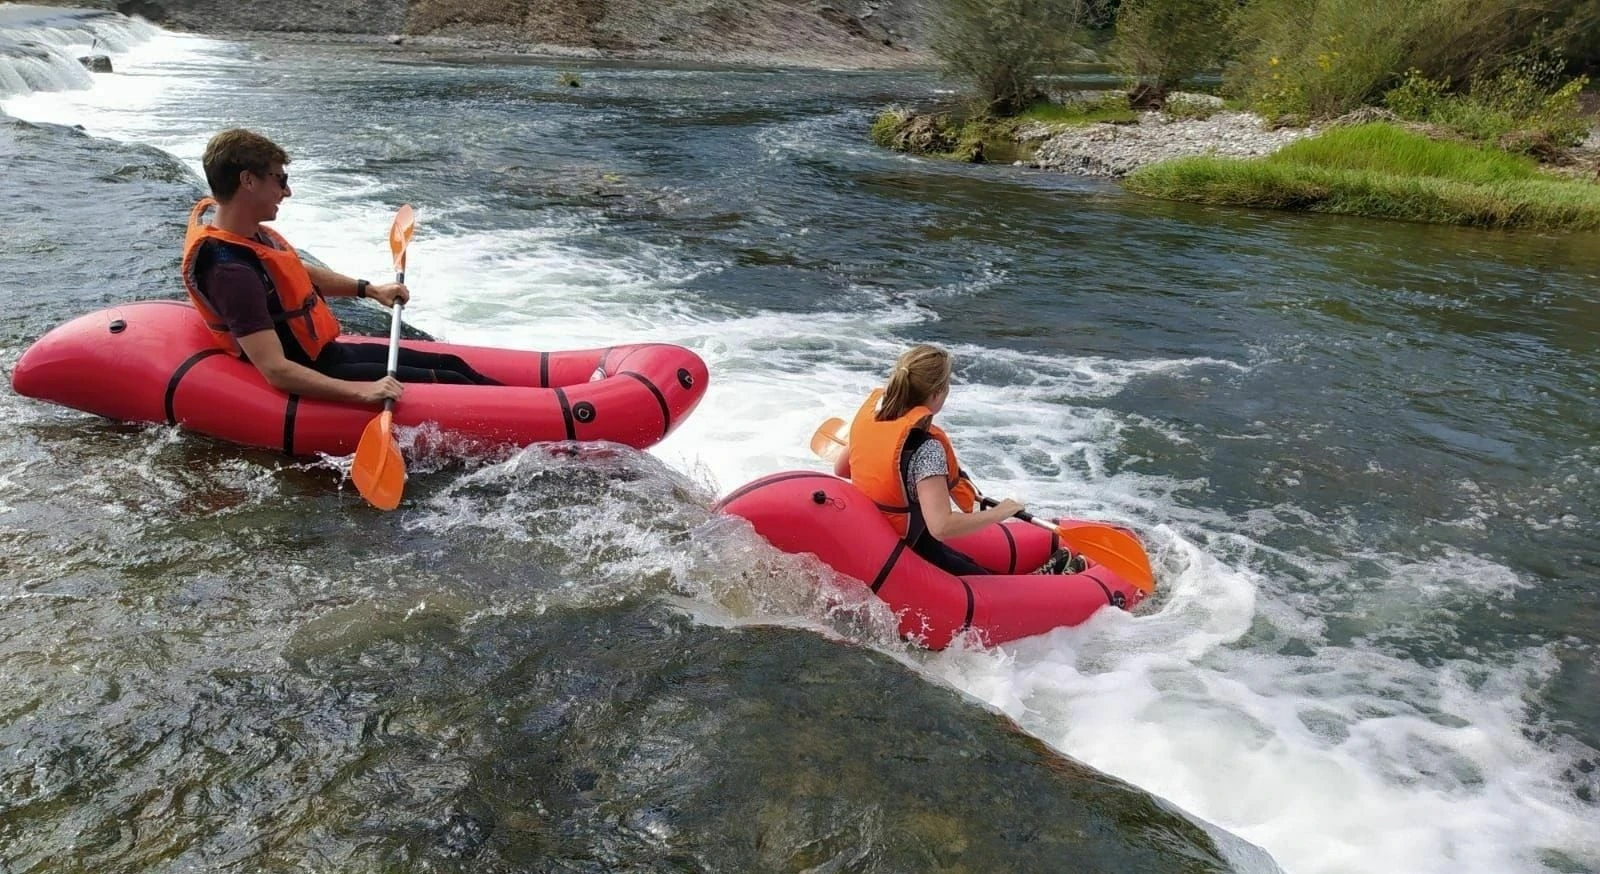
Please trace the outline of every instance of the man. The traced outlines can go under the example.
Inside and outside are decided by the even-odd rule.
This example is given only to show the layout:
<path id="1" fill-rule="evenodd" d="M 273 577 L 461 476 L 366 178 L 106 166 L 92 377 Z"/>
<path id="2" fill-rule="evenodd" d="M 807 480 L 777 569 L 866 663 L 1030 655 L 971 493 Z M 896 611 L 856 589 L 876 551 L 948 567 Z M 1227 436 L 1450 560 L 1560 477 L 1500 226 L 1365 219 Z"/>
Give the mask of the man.
<path id="1" fill-rule="evenodd" d="M 291 161 L 284 149 L 250 130 L 230 129 L 213 136 L 204 153 L 203 166 L 213 198 L 202 199 L 191 212 L 182 268 L 186 290 L 217 342 L 226 351 L 252 362 L 274 389 L 304 397 L 374 405 L 403 395 L 403 382 L 493 383 L 455 356 L 401 349 L 396 377 L 387 376 L 387 346 L 380 343 L 338 343 L 339 324 L 326 303 L 325 296 L 366 296 L 388 306 L 409 301 L 409 290 L 400 283 L 373 284 L 303 262 L 283 236 L 261 224 L 276 219 L 280 203 L 291 194 L 285 166 Z M 217 213 L 208 225 L 200 219 L 212 205 Z"/>

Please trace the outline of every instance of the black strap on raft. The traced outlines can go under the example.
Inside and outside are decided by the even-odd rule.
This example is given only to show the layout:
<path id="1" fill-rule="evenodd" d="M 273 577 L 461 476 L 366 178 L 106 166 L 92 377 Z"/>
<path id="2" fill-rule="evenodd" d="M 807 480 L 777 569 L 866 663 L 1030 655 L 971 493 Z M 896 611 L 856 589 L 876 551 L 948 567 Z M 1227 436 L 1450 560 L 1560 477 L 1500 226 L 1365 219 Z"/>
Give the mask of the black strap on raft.
<path id="1" fill-rule="evenodd" d="M 1016 541 L 1008 526 L 1002 524 L 999 527 L 1005 538 L 1009 549 L 1008 574 L 1014 574 L 1017 570 L 1018 553 Z"/>
<path id="2" fill-rule="evenodd" d="M 179 385 L 191 369 L 201 361 L 212 356 L 226 354 L 219 348 L 208 348 L 195 353 L 183 362 L 172 374 L 167 385 L 164 398 L 164 406 L 167 424 L 176 424 L 175 405 L 175 395 Z"/>
<path id="3" fill-rule="evenodd" d="M 284 422 L 282 450 L 284 454 L 290 456 L 294 456 L 294 438 L 298 407 L 300 402 L 300 396 L 296 394 L 290 394 L 286 403 Z"/>
<path id="4" fill-rule="evenodd" d="M 871 584 L 871 589 L 875 594 L 884 585 L 899 559 L 907 547 L 907 541 L 898 541 Z"/>
<path id="5" fill-rule="evenodd" d="M 638 371 L 621 371 L 620 375 L 632 378 L 644 385 L 657 402 L 663 418 L 663 430 L 661 434 L 665 435 L 670 432 L 672 425 L 670 408 L 664 396 L 657 386 L 649 379 Z"/>
<path id="6" fill-rule="evenodd" d="M 554 390 L 559 404 L 563 419 L 565 430 L 566 439 L 570 441 L 576 440 L 576 431 L 570 403 L 563 389 L 559 388 Z"/>

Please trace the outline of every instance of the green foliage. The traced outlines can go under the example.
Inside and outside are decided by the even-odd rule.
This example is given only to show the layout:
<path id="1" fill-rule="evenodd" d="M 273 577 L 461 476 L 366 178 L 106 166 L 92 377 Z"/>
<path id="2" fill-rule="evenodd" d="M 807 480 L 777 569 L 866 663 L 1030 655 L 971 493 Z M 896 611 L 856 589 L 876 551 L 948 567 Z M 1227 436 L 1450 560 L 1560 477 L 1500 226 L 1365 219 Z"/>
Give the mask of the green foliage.
<path id="1" fill-rule="evenodd" d="M 1071 38 L 1077 27 L 1083 0 L 944 0 L 932 40 L 932 49 L 943 62 L 947 74 L 975 84 L 985 112 L 998 116 L 1014 115 L 1034 102 L 1039 94 L 1037 78 L 1056 70 L 1070 55 L 1075 45 Z"/>
<path id="2" fill-rule="evenodd" d="M 1242 206 L 1280 208 L 1498 228 L 1600 229 L 1600 185 L 1541 176 L 1531 160 L 1480 146 L 1438 141 L 1384 123 L 1334 129 L 1295 143 L 1264 159 L 1188 158 L 1144 167 L 1127 177 L 1126 186 L 1139 193 L 1169 199 Z"/>
<path id="3" fill-rule="evenodd" d="M 1033 121 L 1051 124 L 1082 125 L 1101 122 L 1114 123 L 1133 123 L 1138 121 L 1138 114 L 1130 109 L 1125 92 L 1109 91 L 1095 100 L 1072 100 L 1061 104 L 1047 100 L 1036 101 L 1016 116 L 1019 121 Z"/>
<path id="4" fill-rule="evenodd" d="M 1591 64 L 1600 54 L 1600 4 L 1592 0 L 1246 0 L 1232 20 L 1234 59 L 1225 72 L 1225 90 L 1271 116 L 1298 120 L 1333 117 L 1379 99 L 1409 70 L 1431 83 L 1443 83 L 1442 93 L 1469 90 L 1474 81 L 1537 57 L 1556 58 L 1563 51 L 1586 51 Z M 1545 70 L 1536 76 L 1524 68 L 1517 84 L 1545 80 L 1541 96 L 1555 88 Z M 1427 93 L 1404 91 L 1394 100 L 1430 99 Z"/>
<path id="5" fill-rule="evenodd" d="M 1222 110 L 1223 106 L 1210 102 L 1187 98 L 1182 93 L 1168 96 L 1162 108 L 1162 112 L 1167 116 L 1174 119 L 1204 119 L 1209 118 Z"/>
<path id="6" fill-rule="evenodd" d="M 1405 74 L 1399 85 L 1392 88 L 1383 95 L 1383 104 L 1401 118 L 1426 122 L 1432 115 L 1448 98 L 1448 82 L 1433 79 L 1423 74 L 1421 70 L 1413 68 Z"/>
<path id="7" fill-rule="evenodd" d="M 895 106 L 883 110 L 874 120 L 869 129 L 869 141 L 882 148 L 894 148 L 896 135 L 909 122 L 911 113 L 906 108 Z"/>
<path id="8" fill-rule="evenodd" d="M 1286 117 L 1294 121 L 1337 116 L 1360 106 L 1392 79 L 1415 35 L 1409 9 L 1428 0 L 1252 0 L 1240 10 L 1233 22 L 1237 49 L 1235 60 L 1225 72 L 1224 87 L 1229 93 L 1249 102 L 1270 118 Z"/>
<path id="9" fill-rule="evenodd" d="M 1460 86 L 1484 70 L 1497 70 L 1522 57 L 1539 54 L 1562 55 L 1576 48 L 1583 35 L 1600 23 L 1600 5 L 1590 0 L 1407 0 L 1415 7 L 1410 17 L 1413 40 L 1404 68 L 1416 67 L 1428 76 Z"/>
<path id="10" fill-rule="evenodd" d="M 1114 26 L 1119 14 L 1120 0 L 1084 0 L 1081 15 L 1081 22 L 1084 27 L 1093 30 L 1105 30 Z"/>
<path id="11" fill-rule="evenodd" d="M 1466 93 L 1448 93 L 1448 82 L 1427 77 L 1419 70 L 1411 69 L 1400 83 L 1382 96 L 1386 106 L 1403 118 L 1438 124 L 1468 138 L 1528 153 L 1545 153 L 1580 144 L 1594 121 L 1584 113 L 1579 97 L 1588 80 L 1582 76 L 1563 82 L 1563 65 L 1552 59 L 1526 56 L 1513 59 L 1496 73 L 1476 73 Z"/>
<path id="12" fill-rule="evenodd" d="M 1110 48 L 1112 65 L 1132 82 L 1153 86 L 1163 92 L 1198 72 L 1214 67 L 1221 59 L 1231 10 L 1236 6 L 1235 0 L 1123 0 L 1118 13 L 1116 34 Z"/>
<path id="13" fill-rule="evenodd" d="M 935 156 L 949 156 L 956 152 L 966 124 L 952 119 L 948 114 L 915 113 L 900 107 L 892 107 L 877 116 L 868 135 L 875 144 L 898 151 Z"/>

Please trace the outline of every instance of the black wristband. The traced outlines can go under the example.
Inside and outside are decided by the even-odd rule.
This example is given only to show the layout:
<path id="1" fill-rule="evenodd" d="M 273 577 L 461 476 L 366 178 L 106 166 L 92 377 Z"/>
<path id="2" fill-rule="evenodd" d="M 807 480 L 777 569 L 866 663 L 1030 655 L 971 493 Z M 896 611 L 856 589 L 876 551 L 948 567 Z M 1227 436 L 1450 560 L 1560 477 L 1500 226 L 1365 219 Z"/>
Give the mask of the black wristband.
<path id="1" fill-rule="evenodd" d="M 362 298 L 366 297 L 366 290 L 370 284 L 366 279 L 356 279 L 356 296 Z"/>

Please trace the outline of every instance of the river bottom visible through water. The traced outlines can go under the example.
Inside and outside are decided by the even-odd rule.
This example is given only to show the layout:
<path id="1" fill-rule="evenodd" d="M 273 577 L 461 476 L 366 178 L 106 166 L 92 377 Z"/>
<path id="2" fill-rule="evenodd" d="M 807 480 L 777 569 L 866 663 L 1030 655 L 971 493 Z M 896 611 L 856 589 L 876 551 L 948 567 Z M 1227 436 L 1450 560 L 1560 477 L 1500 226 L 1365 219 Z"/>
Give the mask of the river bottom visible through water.
<path id="1" fill-rule="evenodd" d="M 293 460 L 160 427 L 122 424 L 0 393 L 0 871 L 973 871 L 1600 872 L 1600 428 L 1600 248 L 1594 235 L 1545 236 L 1198 207 L 1138 199 L 1109 183 L 1018 168 L 953 166 L 873 149 L 864 132 L 881 106 L 930 99 L 950 86 L 933 74 L 736 69 L 421 54 L 405 48 L 180 36 L 120 17 L 0 9 L 0 366 L 7 374 L 33 339 L 74 315 L 140 298 L 175 298 L 183 220 L 204 189 L 198 159 L 216 130 L 246 125 L 289 149 L 294 190 L 275 226 L 298 246 L 349 275 L 384 276 L 388 222 L 402 202 L 420 214 L 408 266 L 411 325 L 450 342 L 555 350 L 654 340 L 688 346 L 711 367 L 705 400 L 672 436 L 649 452 L 530 450 L 483 459 L 419 456 L 398 512 L 371 511 L 341 474 L 349 459 Z M 1000 647 L 921 652 L 898 640 L 882 606 L 710 509 L 717 499 L 764 473 L 821 467 L 805 443 L 823 417 L 848 415 L 915 341 L 951 349 L 956 383 L 941 419 L 980 485 L 1043 514 L 1115 520 L 1145 536 L 1161 586 L 1145 606 Z M 385 314 L 363 304 L 340 311 L 350 324 L 381 334 Z M 116 72 L 88 74 L 71 60 L 93 41 Z"/>

